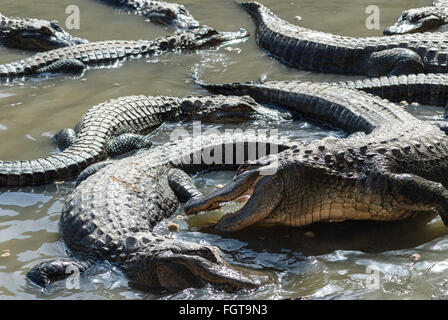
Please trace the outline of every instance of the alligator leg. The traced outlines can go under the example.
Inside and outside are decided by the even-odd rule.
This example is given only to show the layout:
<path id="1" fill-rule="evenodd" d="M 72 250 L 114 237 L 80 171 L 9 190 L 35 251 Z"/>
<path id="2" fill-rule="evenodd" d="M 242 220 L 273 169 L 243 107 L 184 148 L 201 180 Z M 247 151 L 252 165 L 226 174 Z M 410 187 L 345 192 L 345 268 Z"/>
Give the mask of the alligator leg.
<path id="1" fill-rule="evenodd" d="M 436 208 L 441 216 L 443 223 L 448 226 L 448 190 L 440 183 L 426 179 L 417 175 L 411 174 L 392 174 L 390 173 L 386 175 L 390 184 L 391 190 L 394 195 L 396 200 L 400 201 L 406 205 L 405 210 L 424 211 Z"/>
<path id="2" fill-rule="evenodd" d="M 106 161 L 102 161 L 91 165 L 82 171 L 78 177 L 76 181 L 76 186 L 78 186 L 81 182 L 85 180 L 90 176 L 94 174 L 100 170 L 101 169 L 107 166 L 112 163 L 113 163 L 113 161 L 107 160 Z"/>
<path id="3" fill-rule="evenodd" d="M 49 65 L 36 70 L 37 73 L 72 73 L 76 74 L 78 73 L 82 73 L 87 67 L 83 62 L 77 59 L 63 59 L 52 63 Z"/>
<path id="4" fill-rule="evenodd" d="M 386 50 L 374 52 L 367 58 L 366 65 L 366 74 L 370 76 L 381 76 L 388 75 L 388 76 L 404 74 L 415 74 L 424 73 L 424 63 L 418 53 L 410 49 L 404 48 L 395 48 Z"/>
<path id="5" fill-rule="evenodd" d="M 138 149 L 151 147 L 152 143 L 150 140 L 150 135 L 145 136 L 131 133 L 125 133 L 111 139 L 106 146 L 106 151 L 110 156 L 124 154 Z"/>
<path id="6" fill-rule="evenodd" d="M 180 202 L 186 202 L 193 198 L 198 198 L 202 196 L 202 194 L 196 187 L 194 182 L 190 176 L 182 170 L 178 169 L 171 169 L 168 174 L 168 180 L 170 188 L 174 191 Z"/>
<path id="7" fill-rule="evenodd" d="M 91 266 L 91 262 L 68 259 L 60 259 L 56 260 L 43 262 L 33 267 L 27 274 L 27 278 L 36 284 L 48 291 L 49 291 L 50 287 L 50 283 L 54 281 L 63 279 L 68 277 L 74 273 L 83 272 L 87 270 Z"/>
<path id="8" fill-rule="evenodd" d="M 54 138 L 56 141 L 58 148 L 62 151 L 73 145 L 76 141 L 76 134 L 74 130 L 69 128 L 65 128 L 60 130 L 55 134 Z"/>

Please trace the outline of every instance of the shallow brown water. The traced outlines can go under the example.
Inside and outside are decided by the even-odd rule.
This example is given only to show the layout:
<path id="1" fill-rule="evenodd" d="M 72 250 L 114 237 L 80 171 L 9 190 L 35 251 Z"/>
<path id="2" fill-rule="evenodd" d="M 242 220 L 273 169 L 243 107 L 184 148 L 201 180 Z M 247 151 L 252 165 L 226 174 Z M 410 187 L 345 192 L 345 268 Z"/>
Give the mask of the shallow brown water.
<path id="1" fill-rule="evenodd" d="M 177 293 L 146 293 L 130 288 L 120 272 L 106 265 L 98 265 L 82 277 L 80 290 L 67 290 L 64 282 L 55 284 L 53 293 L 47 296 L 25 281 L 25 274 L 33 265 L 47 259 L 65 256 L 65 247 L 58 234 L 58 219 L 65 198 L 73 188 L 72 182 L 0 193 L 0 298 L 81 299 L 125 299 L 129 298 L 166 299 L 223 299 L 243 299 L 252 298 L 275 299 L 307 295 L 317 298 L 401 299 L 438 298 L 447 295 L 448 232 L 437 216 L 427 215 L 401 222 L 384 224 L 358 222 L 318 225 L 303 229 L 276 228 L 272 229 L 253 229 L 239 233 L 223 234 L 198 231 L 197 227 L 208 223 L 207 217 L 195 217 L 186 221 L 171 219 L 181 226 L 177 238 L 220 246 L 231 263 L 270 272 L 278 281 L 254 291 L 229 294 L 210 288 L 190 289 Z M 256 46 L 252 35 L 246 42 L 229 46 L 241 49 L 240 53 L 222 48 L 201 51 L 189 54 L 172 54 L 150 59 L 133 60 L 116 69 L 89 70 L 82 79 L 60 78 L 43 81 L 36 80 L 0 86 L 0 160 L 32 159 L 59 151 L 50 138 L 60 128 L 73 127 L 78 119 L 93 105 L 115 97 L 134 94 L 181 96 L 206 93 L 191 83 L 189 74 L 198 69 L 207 81 L 222 82 L 263 78 L 272 79 L 341 80 L 349 77 L 302 72 L 286 67 L 273 60 Z M 76 4 L 81 9 L 81 28 L 71 33 L 92 40 L 153 38 L 173 31 L 146 22 L 140 17 L 121 13 L 95 0 L 41 0 L 29 5 L 29 0 L 1 0 L 1 12 L 11 16 L 36 17 L 66 21 L 65 7 Z M 386 27 L 393 23 L 404 8 L 426 5 L 431 1 L 375 1 L 381 11 L 381 30 L 367 30 L 365 26 L 365 8 L 372 3 L 366 0 L 302 1 L 262 0 L 279 16 L 296 23 L 295 16 L 302 16 L 301 25 L 329 32 L 357 36 L 377 36 Z M 245 12 L 232 0 L 178 0 L 188 7 L 197 20 L 221 30 L 235 30 L 244 26 L 254 35 L 254 24 Z M 303 141 L 340 133 L 319 128 L 303 122 L 255 123 L 265 128 L 279 128 L 281 133 Z M 206 192 L 217 183 L 224 183 L 232 179 L 232 173 L 215 172 L 198 176 L 196 180 Z M 426 107 L 408 107 L 417 117 L 430 119 L 440 117 L 441 109 Z M 20 51 L 0 48 L 0 64 L 30 55 Z M 190 126 L 186 123 L 165 125 L 154 138 L 158 144 L 166 141 L 174 128 Z M 369 276 L 378 274 L 377 285 L 371 285 Z M 410 256 L 416 253 L 422 255 L 419 261 L 410 260 Z M 159 226 L 160 232 L 166 232 L 166 221 Z M 222 129 L 228 126 L 209 126 Z"/>

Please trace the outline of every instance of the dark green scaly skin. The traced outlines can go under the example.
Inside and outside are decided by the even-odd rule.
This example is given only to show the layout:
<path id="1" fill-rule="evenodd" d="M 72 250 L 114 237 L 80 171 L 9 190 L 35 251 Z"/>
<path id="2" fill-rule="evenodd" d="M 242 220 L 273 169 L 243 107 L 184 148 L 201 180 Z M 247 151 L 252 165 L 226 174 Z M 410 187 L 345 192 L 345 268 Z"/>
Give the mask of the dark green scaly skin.
<path id="1" fill-rule="evenodd" d="M 142 57 L 152 55 L 158 55 L 169 52 L 194 50 L 207 46 L 211 46 L 232 40 L 245 38 L 249 35 L 245 30 L 241 29 L 237 32 L 218 32 L 207 26 L 200 26 L 202 27 L 151 40 L 138 40 L 134 41 L 130 40 L 120 41 L 116 40 L 86 43 L 53 50 L 47 52 L 39 53 L 31 57 L 6 64 L 0 65 L 0 80 L 7 81 L 17 78 L 29 76 L 36 76 L 40 74 L 49 72 L 58 73 L 80 73 L 88 67 L 106 66 L 125 59 Z"/>
<path id="2" fill-rule="evenodd" d="M 448 100 L 448 74 L 440 74 L 415 74 L 374 78 L 352 81 L 346 81 L 334 83 L 343 87 L 351 88 L 361 90 L 398 103 L 404 100 L 410 102 L 416 102 L 427 105 L 440 106 L 446 107 Z"/>
<path id="3" fill-rule="evenodd" d="M 445 120 L 448 116 L 448 74 L 412 74 L 405 75 L 375 78 L 353 81 L 345 81 L 332 84 L 335 84 L 347 88 L 351 88 L 367 92 L 396 103 L 404 101 L 409 102 L 415 102 L 426 105 L 439 106 L 444 107 L 445 111 Z M 438 127 L 448 135 L 448 120 L 436 121 L 427 121 Z"/>
<path id="4" fill-rule="evenodd" d="M 61 28 L 57 21 L 49 21 L 31 18 L 26 18 L 8 17 L 0 13 L 0 43 L 8 47 L 16 49 L 21 49 L 37 51 L 46 51 L 58 48 L 79 44 L 83 44 L 88 42 L 87 40 L 71 36 L 71 35 Z"/>
<path id="5" fill-rule="evenodd" d="M 420 33 L 434 30 L 443 25 L 448 24 L 448 0 L 435 0 L 431 6 L 405 10 L 395 24 L 387 28 L 384 32 L 385 35 L 403 34 L 410 33 Z"/>
<path id="6" fill-rule="evenodd" d="M 242 4 L 254 18 L 257 26 L 257 40 L 260 46 L 287 65 L 300 69 L 319 72 L 345 74 L 356 74 L 372 76 L 396 75 L 403 74 L 448 72 L 448 35 L 444 33 L 419 34 L 361 38 L 340 36 L 308 29 L 303 27 L 291 24 L 279 18 L 268 9 L 257 2 L 247 2 Z"/>
<path id="7" fill-rule="evenodd" d="M 448 190 L 448 137 L 435 126 L 415 118 L 396 104 L 360 91 L 327 84 L 304 82 L 300 83 L 284 81 L 260 83 L 251 82 L 216 85 L 201 84 L 208 90 L 227 94 L 248 95 L 261 102 L 280 105 L 299 112 L 306 117 L 326 122 L 349 133 L 364 132 L 365 136 L 340 139 L 317 140 L 278 154 L 276 172 L 269 176 L 260 176 L 261 171 L 271 168 L 269 164 L 273 159 L 249 163 L 240 169 L 239 175 L 231 184 L 201 199 L 192 199 L 184 207 L 188 215 L 208 208 L 220 202 L 230 200 L 253 188 L 253 194 L 243 208 L 236 212 L 223 217 L 216 226 L 219 230 L 230 231 L 242 229 L 255 223 L 295 226 L 302 226 L 317 222 L 330 222 L 348 220 L 371 220 L 388 221 L 406 218 L 416 211 L 437 210 L 445 223 L 448 224 Z"/>
<path id="8" fill-rule="evenodd" d="M 167 121 L 174 121 L 194 119 L 217 122 L 243 121 L 258 118 L 257 105 L 250 97 L 232 97 L 222 96 L 177 98 L 173 97 L 129 96 L 110 100 L 93 107 L 83 116 L 76 126 L 74 131 L 70 129 L 63 129 L 55 135 L 60 147 L 63 151 L 45 158 L 27 161 L 0 161 L 0 187 L 14 187 L 45 184 L 57 180 L 62 180 L 74 178 L 84 169 L 94 163 L 103 160 L 109 156 L 123 153 L 150 146 L 150 139 L 144 136 Z"/>
<path id="9" fill-rule="evenodd" d="M 131 282 L 141 288 L 150 287 L 160 287 L 168 289 L 177 289 L 189 287 L 198 287 L 208 283 L 225 288 L 254 288 L 264 280 L 236 270 L 225 261 L 219 248 L 174 239 L 170 237 L 156 234 L 153 229 L 159 221 L 175 213 L 180 202 L 201 196 L 190 177 L 186 174 L 206 170 L 236 170 L 238 166 L 237 154 L 244 161 L 249 160 L 253 150 L 261 150 L 265 145 L 267 154 L 288 149 L 291 145 L 288 140 L 273 138 L 263 138 L 240 134 L 238 135 L 212 136 L 208 135 L 171 142 L 143 151 L 136 155 L 112 162 L 83 180 L 66 200 L 60 219 L 60 231 L 63 239 L 73 255 L 72 259 L 62 259 L 41 263 L 30 270 L 27 277 L 37 284 L 48 289 L 51 282 L 67 276 L 66 270 L 69 266 L 84 272 L 93 262 L 106 260 L 117 266 L 127 275 Z M 212 163 L 206 159 L 211 150 L 215 150 L 216 157 Z"/>
<path id="10" fill-rule="evenodd" d="M 100 0 L 107 3 L 130 11 L 149 19 L 152 22 L 164 25 L 168 25 L 183 29 L 190 29 L 199 27 L 199 24 L 184 6 L 176 3 L 170 3 L 163 1 L 141 0 Z"/>

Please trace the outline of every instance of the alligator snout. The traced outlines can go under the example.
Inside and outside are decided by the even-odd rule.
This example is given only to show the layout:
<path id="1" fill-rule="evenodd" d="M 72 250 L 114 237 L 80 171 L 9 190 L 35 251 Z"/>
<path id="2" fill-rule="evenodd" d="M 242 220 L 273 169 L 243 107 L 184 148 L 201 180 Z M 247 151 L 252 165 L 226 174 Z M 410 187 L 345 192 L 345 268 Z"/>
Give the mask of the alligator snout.
<path id="1" fill-rule="evenodd" d="M 211 247 L 203 247 L 200 249 L 183 253 L 165 253 L 157 257 L 156 274 L 160 286 L 169 289 L 181 289 L 191 287 L 201 287 L 207 284 L 230 290 L 233 289 L 250 289 L 255 288 L 270 280 L 269 276 L 246 271 L 240 268 L 234 268 L 223 259 L 218 249 Z"/>
<path id="2" fill-rule="evenodd" d="M 180 29 L 193 29 L 199 27 L 200 25 L 183 5 L 172 3 L 166 3 L 164 2 L 146 9 L 140 10 L 144 16 L 149 17 L 152 22 L 158 23 L 164 25 L 172 25 Z"/>
<path id="3" fill-rule="evenodd" d="M 413 33 L 420 33 L 429 31 L 435 29 L 441 25 L 445 24 L 444 18 L 434 13 L 432 9 L 419 8 L 421 9 L 412 9 L 405 11 L 395 24 L 384 30 L 383 35 L 391 35 Z"/>

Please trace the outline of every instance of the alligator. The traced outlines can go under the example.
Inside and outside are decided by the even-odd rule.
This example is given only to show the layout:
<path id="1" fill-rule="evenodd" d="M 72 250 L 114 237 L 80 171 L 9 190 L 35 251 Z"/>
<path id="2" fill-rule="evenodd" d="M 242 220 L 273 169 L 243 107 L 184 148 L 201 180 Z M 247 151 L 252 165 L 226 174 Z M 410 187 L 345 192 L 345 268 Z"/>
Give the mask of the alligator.
<path id="1" fill-rule="evenodd" d="M 352 81 L 344 81 L 332 83 L 343 87 L 356 89 L 364 91 L 396 103 L 404 101 L 411 102 L 415 102 L 426 105 L 437 106 L 441 106 L 445 107 L 445 113 L 447 113 L 448 95 L 448 74 L 412 74 L 406 75 L 363 79 Z"/>
<path id="2" fill-rule="evenodd" d="M 55 139 L 62 152 L 46 157 L 35 160 L 13 161 L 0 161 L 0 187 L 15 187 L 46 184 L 56 180 L 64 180 L 73 178 L 90 165 L 103 160 L 110 156 L 120 155 L 138 149 L 147 147 L 151 145 L 149 133 L 167 121 L 188 120 L 199 119 L 203 121 L 222 122 L 237 122 L 259 118 L 260 114 L 257 109 L 258 104 L 248 97 L 229 97 L 223 96 L 191 97 L 180 98 L 174 97 L 128 96 L 110 100 L 90 108 L 73 129 L 62 129 L 56 133 Z"/>
<path id="3" fill-rule="evenodd" d="M 396 104 L 364 92 L 329 84 L 306 82 L 271 81 L 263 83 L 252 82 L 223 84 L 201 84 L 208 90 L 225 94 L 240 95 L 249 95 L 258 102 L 278 105 L 295 111 L 311 119 L 323 121 L 354 135 L 343 139 L 327 138 L 292 147 L 274 157 L 266 157 L 242 165 L 235 179 L 223 188 L 201 198 L 191 198 L 184 207 L 185 213 L 191 214 L 210 209 L 223 202 L 232 200 L 244 193 L 251 192 L 251 196 L 241 209 L 222 217 L 214 227 L 221 231 L 236 231 L 254 224 L 294 226 L 303 226 L 318 222 L 335 222 L 347 220 L 367 220 L 388 221 L 404 219 L 418 212 L 437 210 L 446 226 L 448 221 L 448 138 L 441 130 L 429 123 L 417 119 Z M 268 171 L 271 175 L 262 175 Z"/>
<path id="4" fill-rule="evenodd" d="M 271 137 L 265 138 L 243 134 L 235 135 L 206 135 L 170 142 L 117 161 L 113 161 L 90 172 L 75 189 L 65 202 L 60 219 L 60 233 L 71 253 L 72 257 L 42 262 L 30 270 L 27 275 L 30 280 L 47 291 L 51 291 L 50 283 L 70 275 L 67 270 L 85 271 L 96 262 L 105 260 L 121 269 L 132 285 L 141 289 L 159 288 L 175 290 L 191 287 L 199 287 L 210 284 L 226 290 L 245 288 L 253 288 L 269 280 L 269 276 L 249 274 L 234 268 L 224 259 L 219 248 L 175 239 L 158 234 L 153 230 L 159 221 L 175 213 L 180 203 L 202 195 L 188 174 L 205 170 L 235 170 L 241 162 L 252 158 L 256 150 L 266 150 L 266 154 L 291 147 L 287 140 Z M 207 158 L 214 150 L 213 161 Z"/>
<path id="5" fill-rule="evenodd" d="M 161 37 L 154 40 L 140 40 L 108 41 L 92 42 L 85 44 L 81 44 L 40 53 L 24 59 L 9 63 L 0 65 L 0 80 L 4 80 L 8 81 L 16 78 L 34 76 L 49 73 L 81 73 L 89 67 L 95 67 L 111 65 L 127 58 L 136 58 L 157 55 L 168 52 L 181 51 L 187 51 L 220 44 L 227 41 L 246 38 L 248 34 L 244 29 L 234 32 L 218 32 L 212 28 L 207 26 L 201 26 L 201 27 L 167 36 Z"/>
<path id="6" fill-rule="evenodd" d="M 396 23 L 382 32 L 386 35 L 413 33 L 419 33 L 436 30 L 441 26 L 448 24 L 448 0 L 435 0 L 431 6 L 410 9 L 403 12 Z"/>
<path id="7" fill-rule="evenodd" d="M 175 3 L 170 3 L 163 1 L 141 0 L 100 0 L 106 2 L 147 18 L 152 22 L 164 25 L 169 25 L 177 27 L 175 28 L 187 29 L 196 28 L 200 25 L 183 5 Z"/>
<path id="8" fill-rule="evenodd" d="M 347 37 L 313 30 L 291 24 L 279 18 L 264 6 L 256 2 L 246 2 L 242 4 L 254 18 L 257 26 L 257 38 L 258 44 L 273 56 L 285 64 L 298 69 L 319 72 L 343 74 L 356 74 L 377 77 L 377 76 L 407 74 L 448 72 L 448 36 L 444 33 L 411 34 L 377 37 Z"/>
<path id="9" fill-rule="evenodd" d="M 45 51 L 68 46 L 87 43 L 88 41 L 84 39 L 72 36 L 60 27 L 59 23 L 56 21 L 49 21 L 32 18 L 26 18 L 8 17 L 0 13 L 0 43 L 5 46 L 10 48 L 37 51 Z"/>

